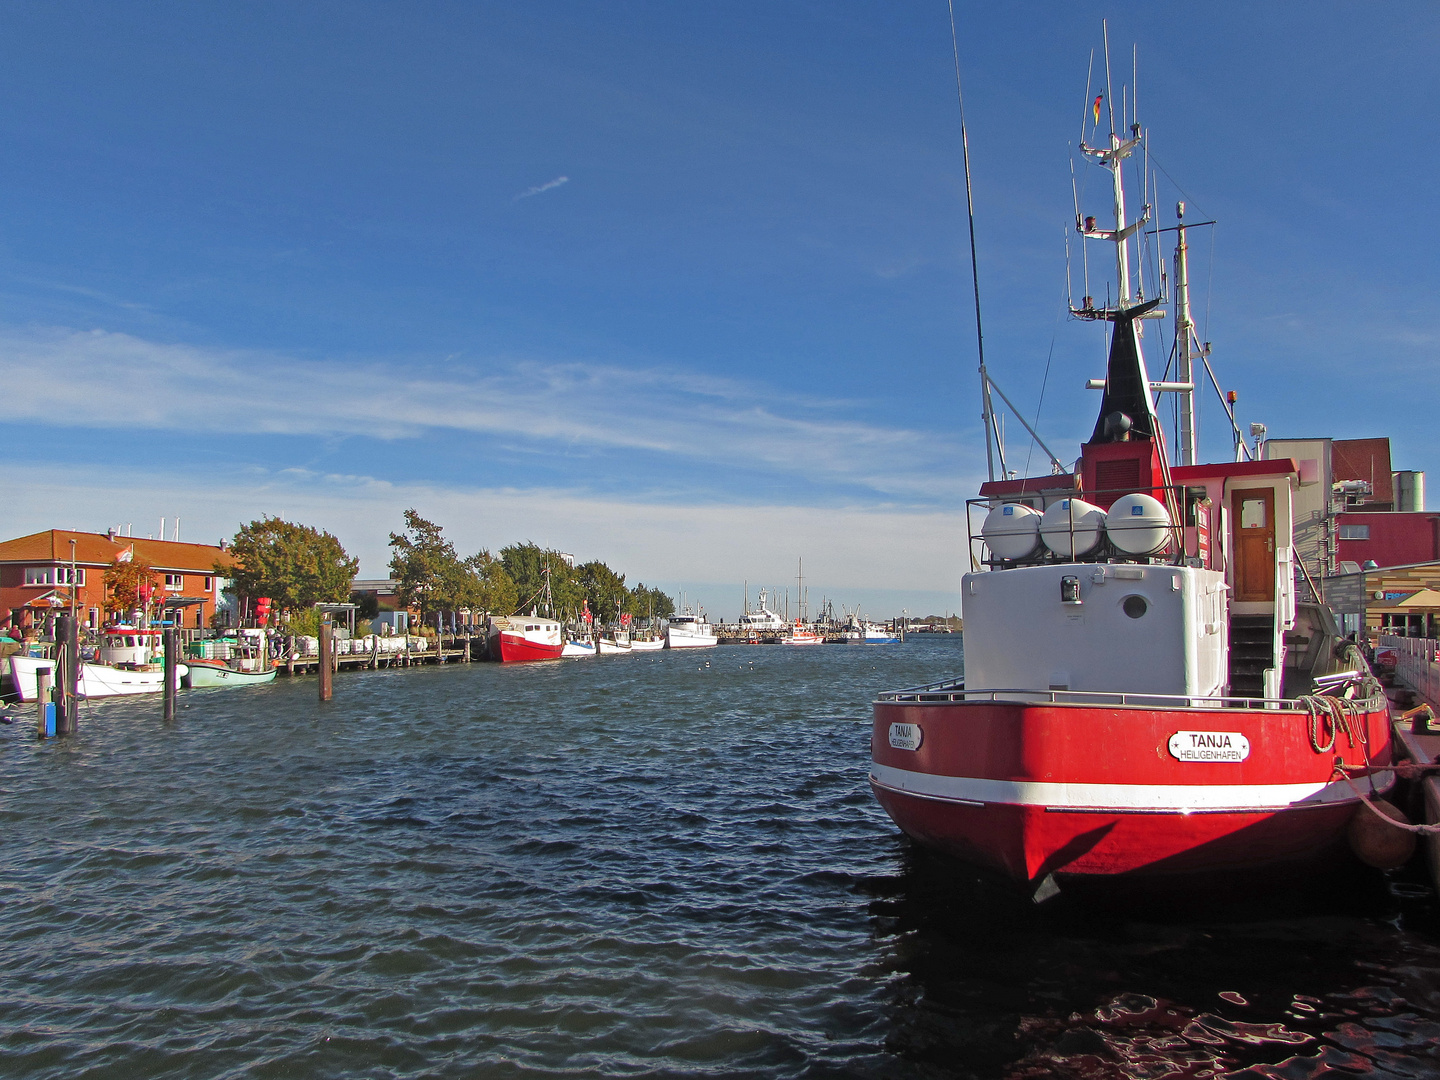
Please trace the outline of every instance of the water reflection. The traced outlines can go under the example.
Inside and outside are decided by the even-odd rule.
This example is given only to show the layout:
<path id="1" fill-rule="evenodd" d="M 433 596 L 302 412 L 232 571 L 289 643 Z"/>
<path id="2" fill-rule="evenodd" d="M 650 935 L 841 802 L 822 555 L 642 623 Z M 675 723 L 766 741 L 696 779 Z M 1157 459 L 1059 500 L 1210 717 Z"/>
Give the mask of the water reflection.
<path id="1" fill-rule="evenodd" d="M 1061 901 L 1038 907 L 1017 890 L 951 860 L 903 843 L 900 874 L 865 883 L 874 932 L 894 975 L 886 1048 L 926 1076 L 1021 1078 L 1308 1077 L 1328 1074 L 1407 1077 L 1440 1076 L 1440 906 L 1417 870 L 1387 879 L 1369 874 L 1233 898 L 1200 895 L 1188 904 L 1173 896 L 1066 895 Z"/>

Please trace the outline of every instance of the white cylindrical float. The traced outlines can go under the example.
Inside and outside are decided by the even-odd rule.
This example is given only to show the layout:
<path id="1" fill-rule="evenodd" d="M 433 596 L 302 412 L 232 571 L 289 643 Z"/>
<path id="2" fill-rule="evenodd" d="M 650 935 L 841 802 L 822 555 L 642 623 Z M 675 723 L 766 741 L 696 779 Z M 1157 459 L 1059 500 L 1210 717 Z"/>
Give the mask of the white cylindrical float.
<path id="1" fill-rule="evenodd" d="M 1012 561 L 1027 559 L 1037 552 L 1040 542 L 1039 537 L 1041 514 L 1029 506 L 1022 504 L 1003 504 L 990 511 L 982 527 L 982 536 L 993 557 L 1001 560 Z"/>
<path id="2" fill-rule="evenodd" d="M 1110 540 L 1115 547 L 1128 554 L 1142 556 L 1155 554 L 1170 542 L 1172 521 L 1166 507 L 1157 499 L 1144 493 L 1132 493 L 1117 499 L 1106 516 L 1105 527 Z"/>
<path id="3" fill-rule="evenodd" d="M 1081 499 L 1065 498 L 1054 503 L 1046 509 L 1041 519 L 1040 532 L 1046 547 L 1063 558 L 1076 558 L 1089 553 L 1099 546 L 1104 531 L 1105 511 Z"/>

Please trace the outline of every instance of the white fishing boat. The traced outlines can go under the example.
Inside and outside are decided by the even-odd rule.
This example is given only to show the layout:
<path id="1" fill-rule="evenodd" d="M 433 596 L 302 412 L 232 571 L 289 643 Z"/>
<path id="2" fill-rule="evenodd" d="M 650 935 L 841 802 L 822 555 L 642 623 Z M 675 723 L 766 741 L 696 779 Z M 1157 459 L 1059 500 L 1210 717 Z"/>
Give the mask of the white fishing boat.
<path id="1" fill-rule="evenodd" d="M 596 642 L 601 655 L 610 655 L 629 654 L 633 647 L 628 627 L 622 625 L 612 629 L 608 635 L 602 635 Z"/>
<path id="2" fill-rule="evenodd" d="M 666 634 L 666 647 L 672 649 L 710 647 L 718 645 L 718 637 L 703 611 L 698 614 L 689 612 L 672 616 L 668 619 Z"/>
<path id="3" fill-rule="evenodd" d="M 80 666 L 77 695 L 86 699 L 159 692 L 164 690 L 163 646 L 161 630 L 119 626 L 105 630 L 96 662 L 83 662 Z M 16 654 L 9 658 L 11 678 L 21 701 L 34 702 L 38 695 L 38 675 L 48 671 L 52 687 L 57 681 L 56 663 L 53 659 Z M 176 666 L 178 679 L 183 680 L 188 672 L 187 664 L 181 663 Z"/>

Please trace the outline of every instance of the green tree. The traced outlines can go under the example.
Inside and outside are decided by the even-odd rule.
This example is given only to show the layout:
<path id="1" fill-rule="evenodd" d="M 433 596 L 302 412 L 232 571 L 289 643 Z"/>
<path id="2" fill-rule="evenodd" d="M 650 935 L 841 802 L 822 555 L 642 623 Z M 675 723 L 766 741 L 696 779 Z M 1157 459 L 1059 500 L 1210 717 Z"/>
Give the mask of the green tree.
<path id="1" fill-rule="evenodd" d="M 675 613 L 675 604 L 672 598 L 657 588 L 648 588 L 640 582 L 630 593 L 629 609 L 632 614 L 641 618 L 647 618 L 653 615 L 659 618 L 667 618 Z"/>
<path id="2" fill-rule="evenodd" d="M 285 521 L 278 517 L 266 517 L 243 526 L 235 536 L 230 553 L 236 564 L 232 567 L 216 565 L 216 573 L 231 578 L 233 591 L 241 596 L 270 596 L 276 609 L 294 612 L 312 607 L 316 602 L 337 603 L 347 600 L 359 561 L 349 557 L 336 537 L 316 528 Z"/>
<path id="3" fill-rule="evenodd" d="M 423 625 L 427 613 L 443 610 L 452 610 L 465 604 L 455 604 L 456 593 L 463 590 L 463 567 L 452 543 L 444 537 L 440 526 L 423 518 L 412 508 L 404 512 L 405 527 L 403 533 L 390 533 L 389 545 L 393 550 L 389 565 L 392 576 L 397 582 L 397 595 L 403 606 L 419 608 Z"/>
<path id="4" fill-rule="evenodd" d="M 465 566 L 474 579 L 472 601 L 467 606 L 476 611 L 493 612 L 508 614 L 514 612 L 518 601 L 517 589 L 500 560 L 496 558 L 486 549 L 465 560 Z"/>
<path id="5" fill-rule="evenodd" d="M 389 543 L 393 550 L 390 569 L 398 584 L 397 595 L 403 605 L 419 607 L 423 621 L 428 614 L 466 609 L 476 612 L 512 612 L 516 603 L 516 587 L 500 562 L 486 550 L 461 560 L 452 542 L 444 537 L 442 527 L 421 517 L 412 509 L 405 512 L 405 532 L 391 535 Z"/>
<path id="6" fill-rule="evenodd" d="M 595 560 L 584 564 L 577 568 L 577 578 L 583 590 L 590 610 L 599 622 L 610 623 L 617 621 L 621 611 L 626 609 L 631 596 L 625 585 L 625 576 L 617 574 L 602 562 Z"/>
<path id="7" fill-rule="evenodd" d="M 502 548 L 499 555 L 503 568 L 515 585 L 518 597 L 517 605 L 527 611 L 545 605 L 545 588 L 547 575 L 553 600 L 555 617 L 576 617 L 587 597 L 576 571 L 560 553 L 542 548 L 531 541 Z"/>

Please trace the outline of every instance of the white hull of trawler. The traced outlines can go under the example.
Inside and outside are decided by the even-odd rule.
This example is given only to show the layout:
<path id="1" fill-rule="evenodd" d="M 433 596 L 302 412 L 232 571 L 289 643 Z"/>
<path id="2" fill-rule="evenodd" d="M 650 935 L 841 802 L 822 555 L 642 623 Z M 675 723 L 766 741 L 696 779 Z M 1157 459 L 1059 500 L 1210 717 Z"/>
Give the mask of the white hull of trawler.
<path id="1" fill-rule="evenodd" d="M 163 667 L 156 665 L 149 670 L 135 670 L 82 662 L 77 690 L 80 697 L 89 699 L 114 696 L 161 692 L 164 688 Z M 55 660 L 15 655 L 9 658 L 12 681 L 21 700 L 25 702 L 34 702 L 38 695 L 38 675 L 41 670 L 51 672 L 51 685 L 55 685 Z M 186 664 L 177 664 L 177 683 L 185 677 L 189 670 Z"/>
<path id="2" fill-rule="evenodd" d="M 663 639 L 645 640 L 635 640 L 631 642 L 631 651 L 655 651 L 664 649 L 666 644 L 665 640 Z"/>
<path id="3" fill-rule="evenodd" d="M 711 647 L 718 645 L 718 637 L 712 633 L 698 633 L 672 626 L 667 632 L 666 647 L 671 649 Z"/>

